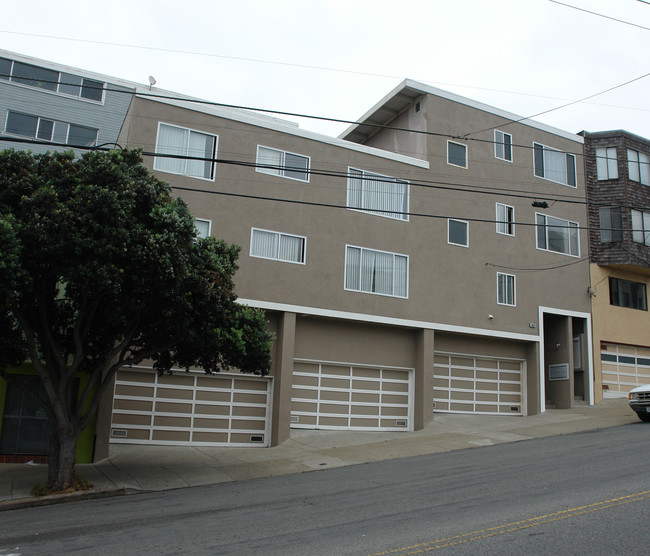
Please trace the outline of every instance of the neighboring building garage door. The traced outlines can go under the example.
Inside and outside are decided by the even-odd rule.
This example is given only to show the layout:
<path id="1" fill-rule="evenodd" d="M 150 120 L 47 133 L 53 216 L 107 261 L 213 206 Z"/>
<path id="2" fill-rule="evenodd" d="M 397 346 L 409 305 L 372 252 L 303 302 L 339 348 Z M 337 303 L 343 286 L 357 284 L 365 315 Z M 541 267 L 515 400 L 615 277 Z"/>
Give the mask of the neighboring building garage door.
<path id="1" fill-rule="evenodd" d="M 434 403 L 433 407 L 435 412 L 499 414 L 523 415 L 524 411 L 523 391 L 524 361 L 518 360 L 436 352 L 434 359 Z"/>
<path id="2" fill-rule="evenodd" d="M 650 348 L 610 344 L 601 344 L 601 351 L 602 377 L 603 393 L 604 397 L 626 397 L 630 390 L 638 386 L 650 384 Z"/>
<path id="3" fill-rule="evenodd" d="M 269 446 L 271 405 L 270 380 L 246 375 L 190 373 L 179 371 L 174 374 L 159 376 L 155 371 L 141 370 L 120 370 L 116 377 L 113 405 L 110 443 L 220 446 L 241 445 Z"/>
<path id="4" fill-rule="evenodd" d="M 343 430 L 412 430 L 411 404 L 412 396 L 412 369 L 340 364 L 336 363 L 295 360 L 294 365 L 291 410 L 291 428 Z"/>

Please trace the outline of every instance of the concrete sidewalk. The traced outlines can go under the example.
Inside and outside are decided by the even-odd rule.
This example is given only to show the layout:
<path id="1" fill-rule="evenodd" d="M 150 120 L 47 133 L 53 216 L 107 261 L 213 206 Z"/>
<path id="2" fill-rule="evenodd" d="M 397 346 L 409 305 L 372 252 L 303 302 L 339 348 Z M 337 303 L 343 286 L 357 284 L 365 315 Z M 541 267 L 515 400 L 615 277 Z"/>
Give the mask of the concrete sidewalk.
<path id="1" fill-rule="evenodd" d="M 418 432 L 368 432 L 292 430 L 290 439 L 279 446 L 270 448 L 191 447 L 112 445 L 109 458 L 94 464 L 77 465 L 77 474 L 95 486 L 91 491 L 33 499 L 29 497 L 33 485 L 47 481 L 47 465 L 13 464 L 0 464 L 0 510 L 57 502 L 63 498 L 97 497 L 121 492 L 156 491 L 303 472 L 418 455 L 437 453 L 604 428 L 633 423 L 643 426 L 628 405 L 627 399 L 608 399 L 595 406 L 578 406 L 569 410 L 548 410 L 543 414 L 525 417 L 445 414 L 435 414 L 431 424 Z"/>

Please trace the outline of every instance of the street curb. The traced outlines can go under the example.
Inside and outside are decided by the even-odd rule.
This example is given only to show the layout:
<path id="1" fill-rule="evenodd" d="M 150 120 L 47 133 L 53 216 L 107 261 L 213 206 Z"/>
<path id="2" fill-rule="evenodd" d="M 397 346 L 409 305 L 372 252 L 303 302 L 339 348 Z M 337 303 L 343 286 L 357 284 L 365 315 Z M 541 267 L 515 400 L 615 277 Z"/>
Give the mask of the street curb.
<path id="1" fill-rule="evenodd" d="M 135 489 L 128 489 L 124 487 L 109 489 L 104 489 L 93 491 L 79 491 L 71 493 L 58 494 L 54 494 L 41 497 L 21 498 L 16 500 L 9 500 L 0 502 L 0 512 L 11 510 L 45 506 L 79 501 L 114 497 L 141 492 Z"/>

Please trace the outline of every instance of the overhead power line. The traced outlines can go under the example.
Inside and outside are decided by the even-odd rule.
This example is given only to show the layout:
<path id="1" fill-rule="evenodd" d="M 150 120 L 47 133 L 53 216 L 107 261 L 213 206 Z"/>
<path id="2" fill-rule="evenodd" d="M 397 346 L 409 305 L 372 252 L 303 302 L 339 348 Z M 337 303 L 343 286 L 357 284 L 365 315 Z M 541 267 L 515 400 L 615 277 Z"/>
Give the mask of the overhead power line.
<path id="1" fill-rule="evenodd" d="M 582 8 L 572 5 L 561 2 L 557 0 L 549 0 L 550 2 L 583 12 L 614 21 L 635 27 L 650 31 L 650 28 L 645 26 L 634 23 L 616 18 Z M 638 0 L 646 4 L 650 3 L 643 0 Z"/>
<path id="2" fill-rule="evenodd" d="M 502 220 L 425 213 L 390 210 L 370 210 L 364 207 L 351 207 L 346 204 L 335 204 L 265 196 L 226 192 L 179 186 L 169 184 L 172 189 L 232 197 L 329 208 L 361 210 L 359 211 L 439 219 L 456 219 L 474 222 L 499 224 Z M 610 204 L 590 203 L 585 200 L 569 200 L 557 199 L 553 200 L 546 196 L 530 194 L 512 195 L 506 192 L 494 192 L 475 190 L 458 187 L 449 187 L 423 184 L 406 180 L 410 185 L 427 188 L 451 190 L 474 194 L 479 193 L 495 196 L 514 197 L 529 199 L 536 199 L 545 198 L 554 203 L 570 203 L 595 206 L 613 206 Z M 235 165 L 256 168 L 278 169 L 284 167 L 280 166 L 217 158 L 194 157 L 181 155 L 162 154 L 154 152 L 142 151 L 143 156 L 200 161 Z M 3 141 L 8 139 L 12 142 L 67 147 L 82 150 L 93 150 L 108 151 L 109 147 L 95 147 L 64 145 L 55 145 L 50 142 L 34 140 L 24 140 L 0 137 Z M 310 173 L 338 178 L 347 178 L 351 175 L 346 172 L 338 172 L 311 170 Z M 555 225 L 548 227 L 580 230 L 601 229 L 587 226 Z M 539 226 L 535 223 L 516 222 L 516 226 Z M 395 179 L 377 180 L 373 176 L 373 181 L 384 181 L 393 183 Z"/>
<path id="3" fill-rule="evenodd" d="M 542 115 L 574 105 L 604 94 L 625 86 L 650 76 L 650 72 L 625 82 L 588 96 L 541 112 L 515 120 L 511 120 L 505 123 L 500 124 L 497 126 L 491 127 L 474 132 L 471 132 L 461 138 L 465 139 L 469 139 L 468 136 L 474 134 L 501 128 L 511 124 L 518 123 L 535 118 Z"/>
<path id="4" fill-rule="evenodd" d="M 135 91 L 105 87 L 100 88 L 105 92 L 110 92 L 146 98 L 178 101 L 238 110 L 279 115 L 354 125 L 362 125 L 379 129 L 387 129 L 423 135 L 478 142 L 480 143 L 495 144 L 496 140 L 469 137 L 470 134 L 462 135 L 421 130 L 367 122 L 300 113 L 225 103 L 183 96 L 163 95 L 156 93 L 148 93 L 144 91 Z M 514 143 L 510 146 L 525 149 L 534 149 L 533 145 L 526 145 Z M 583 156 L 582 152 L 556 150 L 577 156 Z M 39 79 L 39 82 L 57 84 L 62 81 Z M 509 124 L 502 124 L 482 131 L 488 131 Z M 0 78 L 10 78 L 9 74 L 0 74 Z M 86 89 L 101 89 L 87 84 Z M 517 120 L 517 122 L 532 118 L 532 116 Z M 509 123 L 517 123 L 513 121 Z M 472 132 L 472 134 L 480 132 Z"/>

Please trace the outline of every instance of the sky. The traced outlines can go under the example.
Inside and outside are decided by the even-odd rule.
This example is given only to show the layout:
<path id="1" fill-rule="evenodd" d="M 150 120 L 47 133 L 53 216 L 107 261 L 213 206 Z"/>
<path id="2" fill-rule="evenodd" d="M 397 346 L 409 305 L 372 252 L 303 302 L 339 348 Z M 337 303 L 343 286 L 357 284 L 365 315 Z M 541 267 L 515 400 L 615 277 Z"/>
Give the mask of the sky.
<path id="1" fill-rule="evenodd" d="M 569 132 L 623 129 L 650 139 L 650 0 L 426 0 L 395 1 L 375 0 L 171 0 L 68 0 L 64 4 L 42 0 L 5 3 L 0 24 L 0 48 L 147 85 L 151 74 L 160 88 L 216 102 L 355 121 L 407 77 L 524 116 L 538 115 L 533 119 Z M 336 136 L 347 128 L 346 124 L 299 118 L 300 128 Z"/>

